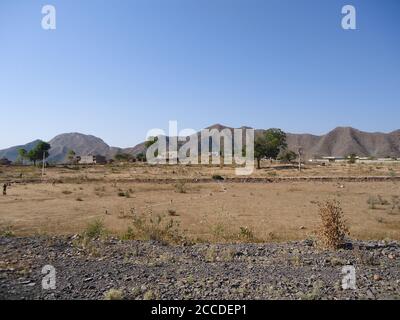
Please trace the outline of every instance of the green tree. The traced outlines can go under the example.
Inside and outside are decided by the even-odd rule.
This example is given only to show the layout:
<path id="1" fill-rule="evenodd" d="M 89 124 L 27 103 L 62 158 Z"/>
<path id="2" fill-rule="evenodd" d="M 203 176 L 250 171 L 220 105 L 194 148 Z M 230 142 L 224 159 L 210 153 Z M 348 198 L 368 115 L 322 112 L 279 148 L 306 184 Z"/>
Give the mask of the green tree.
<path id="1" fill-rule="evenodd" d="M 260 163 L 261 159 L 264 158 L 276 159 L 280 151 L 287 148 L 286 139 L 286 134 L 282 130 L 273 128 L 274 129 L 269 129 L 265 131 L 262 135 L 256 138 L 254 142 L 254 156 L 257 161 L 257 168 L 259 169 L 261 168 Z"/>
<path id="2" fill-rule="evenodd" d="M 353 153 L 351 154 L 347 157 L 349 165 L 350 164 L 354 164 L 356 162 L 357 156 L 357 155 Z"/>
<path id="3" fill-rule="evenodd" d="M 74 163 L 73 162 L 75 158 L 76 154 L 74 150 L 70 149 L 67 154 L 67 158 L 70 163 Z"/>
<path id="4" fill-rule="evenodd" d="M 26 149 L 20 148 L 22 149 L 18 149 L 18 161 L 19 159 L 22 163 L 23 165 L 24 160 L 27 159 L 28 159 L 27 154 L 27 153 Z"/>
<path id="5" fill-rule="evenodd" d="M 141 152 L 142 153 L 137 154 L 136 158 L 137 160 L 142 162 L 146 161 L 146 157 L 145 153 Z"/>
<path id="6" fill-rule="evenodd" d="M 289 163 L 297 158 L 297 154 L 293 151 L 291 150 L 284 150 L 279 154 L 278 159 L 279 160 Z"/>
<path id="7" fill-rule="evenodd" d="M 115 155 L 114 158 L 117 161 L 129 161 L 134 158 L 133 156 L 127 153 L 119 153 Z"/>
<path id="8" fill-rule="evenodd" d="M 27 153 L 27 156 L 30 161 L 32 161 L 35 166 L 36 164 L 36 162 L 43 159 L 44 156 L 45 160 L 49 155 L 49 152 L 48 152 L 51 147 L 50 144 L 47 143 L 43 141 L 39 141 L 37 145 Z"/>

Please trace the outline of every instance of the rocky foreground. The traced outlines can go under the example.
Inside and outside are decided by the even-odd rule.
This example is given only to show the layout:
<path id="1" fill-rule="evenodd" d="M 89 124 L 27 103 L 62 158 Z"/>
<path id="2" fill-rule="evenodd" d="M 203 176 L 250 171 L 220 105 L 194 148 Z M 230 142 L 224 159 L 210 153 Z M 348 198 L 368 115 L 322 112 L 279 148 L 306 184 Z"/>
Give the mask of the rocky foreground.
<path id="1" fill-rule="evenodd" d="M 354 242 L 345 249 L 334 252 L 323 252 L 314 247 L 311 241 L 276 244 L 250 244 L 216 245 L 202 244 L 191 246 L 166 246 L 153 242 L 106 240 L 84 241 L 78 237 L 60 238 L 10 238 L 0 237 L 0 299 L 98 299 L 111 298 L 134 299 L 400 299 L 400 242 Z M 354 266 L 356 278 L 356 289 L 342 289 L 342 267 L 348 265 Z M 42 279 L 47 275 L 42 273 L 42 268 L 46 265 L 53 265 L 56 271 L 55 281 L 56 289 L 42 289 Z"/>

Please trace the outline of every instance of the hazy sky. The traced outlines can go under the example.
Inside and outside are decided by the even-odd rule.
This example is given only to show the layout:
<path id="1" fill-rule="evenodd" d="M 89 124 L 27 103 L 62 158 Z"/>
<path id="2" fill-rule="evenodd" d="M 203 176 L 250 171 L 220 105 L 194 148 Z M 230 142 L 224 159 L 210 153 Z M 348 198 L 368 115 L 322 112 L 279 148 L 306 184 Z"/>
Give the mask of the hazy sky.
<path id="1" fill-rule="evenodd" d="M 217 122 L 236 127 L 247 125 L 259 128 L 278 127 L 290 132 L 324 133 L 338 126 L 352 126 L 365 131 L 391 131 L 400 128 L 400 1 L 396 0 L 273 0 L 84 0 L 44 0 L 0 0 L 0 149 L 39 138 L 47 140 L 60 133 L 81 132 L 99 136 L 111 145 L 127 147 L 142 141 L 150 128 L 166 128 L 169 120 L 178 120 L 179 128 L 201 128 Z M 41 9 L 44 4 L 53 4 L 57 11 L 57 30 L 46 31 L 41 28 Z M 357 30 L 342 30 L 341 25 L 341 7 L 347 4 L 355 5 L 357 12 Z"/>

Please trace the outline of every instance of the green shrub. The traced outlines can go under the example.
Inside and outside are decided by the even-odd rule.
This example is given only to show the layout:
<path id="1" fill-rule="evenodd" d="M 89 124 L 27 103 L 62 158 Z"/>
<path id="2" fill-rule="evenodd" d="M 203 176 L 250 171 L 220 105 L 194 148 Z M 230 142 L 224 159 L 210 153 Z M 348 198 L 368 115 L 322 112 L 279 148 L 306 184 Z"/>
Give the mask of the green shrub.
<path id="1" fill-rule="evenodd" d="M 244 242 L 252 242 L 256 240 L 255 236 L 253 231 L 247 227 L 240 227 L 240 230 L 238 236 L 239 240 L 243 241 Z"/>
<path id="2" fill-rule="evenodd" d="M 123 240 L 134 240 L 136 235 L 135 235 L 134 231 L 132 227 L 128 227 L 126 232 L 120 237 L 122 241 Z"/>
<path id="3" fill-rule="evenodd" d="M 90 239 L 96 238 L 101 236 L 105 234 L 106 230 L 103 222 L 101 219 L 95 219 L 94 221 L 89 223 L 86 228 L 85 233 L 84 231 L 84 236 Z"/>

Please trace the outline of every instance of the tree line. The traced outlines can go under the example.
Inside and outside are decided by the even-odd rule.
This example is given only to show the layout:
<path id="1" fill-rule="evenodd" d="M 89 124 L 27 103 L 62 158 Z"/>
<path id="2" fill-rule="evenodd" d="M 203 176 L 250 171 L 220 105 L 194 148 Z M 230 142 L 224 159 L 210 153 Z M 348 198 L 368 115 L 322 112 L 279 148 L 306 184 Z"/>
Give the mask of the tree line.
<path id="1" fill-rule="evenodd" d="M 21 161 L 27 160 L 31 162 L 35 165 L 36 165 L 37 161 L 44 160 L 48 158 L 49 156 L 49 151 L 51 147 L 49 143 L 43 141 L 39 141 L 35 147 L 28 151 L 26 149 L 22 148 L 18 149 L 18 154 Z"/>

